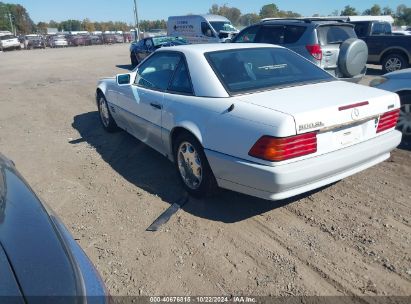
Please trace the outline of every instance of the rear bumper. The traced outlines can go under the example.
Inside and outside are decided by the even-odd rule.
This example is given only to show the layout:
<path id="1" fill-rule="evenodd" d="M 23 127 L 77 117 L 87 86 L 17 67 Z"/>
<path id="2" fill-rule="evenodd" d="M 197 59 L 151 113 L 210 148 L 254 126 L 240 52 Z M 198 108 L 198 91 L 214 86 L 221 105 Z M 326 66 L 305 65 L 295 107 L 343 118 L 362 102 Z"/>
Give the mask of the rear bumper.
<path id="1" fill-rule="evenodd" d="M 213 151 L 205 150 L 209 163 L 220 187 L 269 200 L 279 200 L 294 196 L 332 183 L 364 170 L 389 158 L 391 151 L 401 143 L 401 133 L 393 130 L 368 141 L 323 155 L 284 165 L 268 166 L 257 164 Z"/>

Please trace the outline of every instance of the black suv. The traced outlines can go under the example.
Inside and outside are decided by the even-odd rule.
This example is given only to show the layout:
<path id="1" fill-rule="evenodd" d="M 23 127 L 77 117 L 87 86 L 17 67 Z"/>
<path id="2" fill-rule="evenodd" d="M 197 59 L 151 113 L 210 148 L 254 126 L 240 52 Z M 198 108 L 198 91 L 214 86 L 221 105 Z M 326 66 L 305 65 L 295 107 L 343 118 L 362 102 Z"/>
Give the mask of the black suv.
<path id="1" fill-rule="evenodd" d="M 266 19 L 259 23 L 248 27 L 244 29 L 234 38 L 232 42 L 237 43 L 266 43 L 280 45 L 288 48 L 296 52 L 336 77 L 345 80 L 358 82 L 366 72 L 366 63 L 368 55 L 368 48 L 364 41 L 358 39 L 353 26 L 342 19 L 310 18 L 298 18 L 294 19 Z"/>

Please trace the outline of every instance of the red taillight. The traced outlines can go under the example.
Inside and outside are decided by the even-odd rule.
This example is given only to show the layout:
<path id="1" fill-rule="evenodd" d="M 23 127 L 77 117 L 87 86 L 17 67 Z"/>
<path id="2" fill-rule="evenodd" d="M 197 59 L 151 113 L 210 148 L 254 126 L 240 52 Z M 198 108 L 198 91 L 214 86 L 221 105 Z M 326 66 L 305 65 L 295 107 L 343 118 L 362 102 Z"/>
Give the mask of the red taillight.
<path id="1" fill-rule="evenodd" d="M 378 125 L 376 132 L 377 133 L 384 131 L 388 129 L 393 128 L 396 126 L 399 116 L 399 114 L 400 110 L 398 109 L 396 110 L 385 113 L 382 115 L 381 115 L 379 120 Z"/>
<path id="2" fill-rule="evenodd" d="M 316 133 L 307 133 L 305 134 L 283 138 L 279 138 L 268 136 L 262 136 L 253 146 L 250 150 L 249 155 L 257 158 L 266 160 L 271 161 L 281 161 L 305 155 L 317 152 L 317 140 Z"/>
<path id="3" fill-rule="evenodd" d="M 319 44 L 315 44 L 313 45 L 306 45 L 306 48 L 311 55 L 317 60 L 322 60 L 322 50 L 320 45 Z"/>

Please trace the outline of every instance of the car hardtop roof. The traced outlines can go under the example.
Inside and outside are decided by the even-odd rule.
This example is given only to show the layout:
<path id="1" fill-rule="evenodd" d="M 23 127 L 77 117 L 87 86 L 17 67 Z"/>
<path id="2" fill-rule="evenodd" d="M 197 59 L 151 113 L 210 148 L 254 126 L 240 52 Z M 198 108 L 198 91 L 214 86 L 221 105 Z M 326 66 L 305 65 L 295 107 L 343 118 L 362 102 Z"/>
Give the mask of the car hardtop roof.
<path id="1" fill-rule="evenodd" d="M 180 19 L 187 18 L 196 18 L 201 17 L 208 21 L 230 21 L 225 17 L 220 15 L 210 14 L 199 14 L 197 15 L 190 15 L 172 16 L 168 17 L 171 18 L 182 18 Z"/>
<path id="2" fill-rule="evenodd" d="M 211 43 L 209 44 L 193 44 L 177 46 L 173 46 L 168 48 L 156 50 L 159 52 L 171 50 L 174 51 L 179 51 L 183 53 L 202 54 L 210 52 L 213 52 L 229 50 L 244 49 L 267 48 L 284 48 L 277 45 L 258 43 Z"/>
<path id="3" fill-rule="evenodd" d="M 261 23 L 271 23 L 275 24 L 282 23 L 290 23 L 311 24 L 316 24 L 320 25 L 325 24 L 333 24 L 337 23 L 340 24 L 347 23 L 348 19 L 347 17 L 296 17 L 294 18 L 266 18 L 262 20 L 261 19 Z"/>

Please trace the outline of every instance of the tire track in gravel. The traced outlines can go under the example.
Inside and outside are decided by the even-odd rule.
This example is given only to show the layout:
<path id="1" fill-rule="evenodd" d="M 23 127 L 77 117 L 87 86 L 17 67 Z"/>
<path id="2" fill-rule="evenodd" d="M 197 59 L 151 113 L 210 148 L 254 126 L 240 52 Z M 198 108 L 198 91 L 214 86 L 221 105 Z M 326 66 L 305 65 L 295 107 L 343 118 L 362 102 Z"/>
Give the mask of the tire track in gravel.
<path id="1" fill-rule="evenodd" d="M 287 236 L 283 235 L 281 236 L 277 233 L 273 233 L 278 242 L 283 242 L 283 246 L 294 246 L 296 250 L 293 252 L 298 259 L 309 264 L 311 258 L 319 262 L 319 266 L 312 268 L 323 274 L 339 287 L 346 291 L 359 295 L 362 287 L 362 292 L 367 291 L 367 280 L 371 281 L 371 291 L 380 293 L 382 289 L 378 290 L 372 286 L 374 285 L 387 287 L 389 285 L 392 289 L 382 290 L 383 293 L 394 292 L 393 294 L 408 294 L 411 287 L 409 279 L 404 277 L 397 273 L 388 270 L 375 263 L 363 255 L 360 254 L 351 243 L 343 239 L 339 240 L 334 239 L 328 232 L 323 230 L 320 223 L 311 221 L 308 225 L 302 218 L 301 208 L 298 209 L 300 214 L 288 206 L 281 209 L 281 215 L 274 217 L 278 225 L 283 226 L 292 224 L 298 230 L 299 238 L 293 238 L 293 241 L 299 241 L 301 244 L 293 244 L 287 245 Z M 316 259 L 316 255 L 309 254 L 304 241 L 315 235 L 319 237 L 314 237 L 309 241 L 316 252 L 321 253 L 320 257 L 325 261 L 329 258 L 332 258 L 333 263 L 327 263 L 333 266 L 328 267 L 326 263 L 322 263 L 321 259 Z M 264 226 L 271 226 L 271 220 L 264 223 L 259 223 Z M 351 274 L 344 270 L 347 266 L 350 270 Z M 316 247 L 315 241 L 322 245 Z M 349 263 L 357 266 L 355 267 L 349 267 Z M 354 278 L 348 277 L 354 273 Z M 276 229 L 264 228 L 273 231 Z M 347 276 L 343 275 L 345 271 Z"/>

